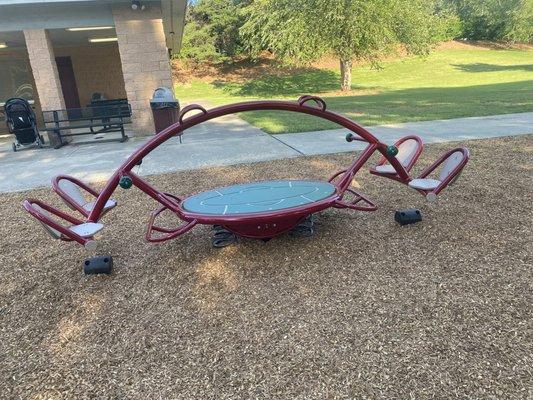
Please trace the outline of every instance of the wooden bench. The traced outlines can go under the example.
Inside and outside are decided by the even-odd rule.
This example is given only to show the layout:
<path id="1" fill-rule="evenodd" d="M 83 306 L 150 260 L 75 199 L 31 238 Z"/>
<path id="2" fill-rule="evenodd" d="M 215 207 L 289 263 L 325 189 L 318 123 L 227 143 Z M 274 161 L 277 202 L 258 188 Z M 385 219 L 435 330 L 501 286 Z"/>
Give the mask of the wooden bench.
<path id="1" fill-rule="evenodd" d="M 54 146 L 56 149 L 67 143 L 62 138 L 83 135 L 102 135 L 101 137 L 94 138 L 100 142 L 118 141 L 123 142 L 129 138 L 125 133 L 124 125 L 131 123 L 131 107 L 126 99 L 113 100 L 99 101 L 97 105 L 80 108 L 46 111 L 43 112 L 43 118 L 46 128 L 44 129 L 59 138 Z M 111 132 L 121 132 L 121 138 L 105 139 L 102 134 Z"/>

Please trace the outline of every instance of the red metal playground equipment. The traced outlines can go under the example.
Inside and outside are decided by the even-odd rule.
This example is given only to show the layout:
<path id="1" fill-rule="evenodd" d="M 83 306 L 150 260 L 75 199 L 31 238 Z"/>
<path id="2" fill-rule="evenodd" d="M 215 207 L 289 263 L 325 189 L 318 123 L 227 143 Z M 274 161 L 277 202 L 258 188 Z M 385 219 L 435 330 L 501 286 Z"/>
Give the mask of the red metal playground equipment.
<path id="1" fill-rule="evenodd" d="M 439 193 L 456 180 L 469 158 L 469 151 L 463 147 L 455 148 L 447 152 L 414 179 L 408 174 L 423 150 L 422 140 L 416 136 L 407 136 L 389 146 L 381 142 L 365 129 L 349 119 L 326 109 L 326 104 L 320 97 L 302 96 L 296 102 L 284 101 L 251 101 L 222 106 L 208 111 L 199 105 L 190 105 L 182 110 L 178 122 L 156 135 L 137 150 L 116 170 L 102 191 L 98 192 L 75 178 L 63 175 L 53 178 L 53 189 L 70 208 L 79 213 L 80 217 L 74 217 L 36 199 L 26 199 L 23 206 L 55 238 L 66 241 L 74 241 L 91 250 L 96 249 L 95 234 L 104 228 L 99 219 L 117 205 L 110 197 L 118 186 L 125 189 L 135 186 L 159 203 L 159 207 L 150 215 L 146 232 L 146 240 L 150 242 L 161 242 L 175 238 L 185 233 L 198 224 L 208 224 L 218 227 L 219 231 L 245 237 L 267 239 L 292 230 L 307 219 L 310 215 L 331 207 L 361 211 L 374 211 L 378 208 L 368 197 L 352 189 L 350 185 L 355 175 L 376 151 L 383 155 L 377 164 L 369 169 L 372 174 L 395 180 L 416 190 L 433 202 Z M 186 129 L 220 116 L 253 110 L 277 110 L 308 114 L 334 122 L 349 130 L 346 140 L 368 143 L 366 147 L 348 168 L 337 172 L 327 181 L 290 180 L 258 182 L 228 186 L 185 197 L 162 192 L 132 171 L 135 166 L 140 164 L 145 156 L 172 137 L 182 135 Z M 155 225 L 157 217 L 167 210 L 175 214 L 179 224 L 172 228 Z M 200 111 L 184 120 L 184 116 L 192 110 Z M 438 168 L 441 172 L 435 177 L 430 177 Z"/>

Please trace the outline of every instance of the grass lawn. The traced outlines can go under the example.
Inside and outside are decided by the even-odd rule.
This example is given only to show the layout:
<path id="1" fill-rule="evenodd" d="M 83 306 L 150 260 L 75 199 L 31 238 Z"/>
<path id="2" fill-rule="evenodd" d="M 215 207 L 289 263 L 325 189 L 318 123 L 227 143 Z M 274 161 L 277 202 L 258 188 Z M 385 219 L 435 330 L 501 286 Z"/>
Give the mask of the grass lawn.
<path id="1" fill-rule="evenodd" d="M 384 62 L 380 70 L 373 69 L 366 65 L 354 67 L 352 91 L 347 94 L 339 92 L 339 70 L 317 68 L 289 73 L 274 69 L 251 78 L 235 79 L 226 77 L 222 74 L 211 79 L 193 78 L 189 82 L 177 84 L 175 90 L 180 101 L 188 103 L 195 102 L 218 105 L 253 99 L 295 99 L 302 94 L 317 94 L 325 99 L 329 109 L 342 113 L 364 125 L 371 125 L 415 121 L 524 112 L 533 111 L 533 50 L 498 50 L 481 47 L 457 45 L 435 51 L 427 58 L 416 57 Z M 336 128 L 334 124 L 301 114 L 274 111 L 276 112 L 251 112 L 243 114 L 242 118 L 269 133 L 283 133 Z"/>

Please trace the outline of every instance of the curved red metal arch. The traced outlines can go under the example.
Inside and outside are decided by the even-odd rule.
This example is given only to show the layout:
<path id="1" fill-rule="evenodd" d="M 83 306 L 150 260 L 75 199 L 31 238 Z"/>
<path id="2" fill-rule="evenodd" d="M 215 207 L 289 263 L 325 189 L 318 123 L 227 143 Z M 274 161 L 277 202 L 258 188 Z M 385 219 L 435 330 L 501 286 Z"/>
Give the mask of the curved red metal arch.
<path id="1" fill-rule="evenodd" d="M 412 168 L 422 149 L 421 138 L 411 135 L 396 141 L 396 146 L 409 139 L 415 139 L 420 145 L 414 159 L 404 167 L 394 154 L 399 149 L 381 142 L 363 127 L 343 116 L 327 110 L 326 103 L 321 98 L 307 95 L 299 98 L 296 102 L 284 101 L 252 101 L 223 106 L 208 110 L 198 105 L 186 106 L 179 115 L 178 122 L 151 138 L 130 156 L 114 173 L 100 193 L 77 179 L 62 175 L 53 180 L 54 190 L 71 206 L 87 218 L 88 222 L 97 222 L 105 211 L 105 205 L 118 185 L 128 188 L 133 184 L 160 204 L 149 220 L 146 238 L 149 242 L 162 242 L 176 237 L 190 230 L 197 224 L 219 225 L 239 236 L 262 238 L 269 238 L 291 230 L 308 215 L 332 207 L 364 211 L 374 211 L 377 207 L 370 199 L 349 187 L 355 175 L 377 150 L 382 156 L 378 164 L 388 161 L 397 173 L 379 174 L 371 167 L 370 172 L 409 185 L 422 194 L 430 201 L 434 200 L 439 192 L 456 180 L 469 158 L 469 150 L 461 147 L 450 150 L 422 172 L 417 179 L 425 179 L 457 152 L 461 152 L 461 159 L 451 158 L 445 169 L 445 174 L 438 186 L 432 189 L 424 189 L 420 182 L 414 182 L 407 172 Z M 174 136 L 181 136 L 186 129 L 215 118 L 230 114 L 257 110 L 274 110 L 304 113 L 331 121 L 349 130 L 346 140 L 350 142 L 354 140 L 366 142 L 367 146 L 359 153 L 350 166 L 336 173 L 328 180 L 336 188 L 330 195 L 314 202 L 284 209 L 249 213 L 221 215 L 194 213 L 182 206 L 184 199 L 157 189 L 132 171 L 133 167 L 140 164 L 145 156 Z M 53 235 L 63 240 L 75 241 L 92 249 L 97 243 L 91 238 L 79 236 L 75 231 L 60 224 L 48 217 L 47 213 L 78 226 L 81 221 L 35 199 L 28 199 L 23 203 L 26 210 L 52 231 Z M 60 179 L 66 179 L 97 198 L 90 212 L 81 206 L 59 186 Z M 175 229 L 155 225 L 156 217 L 167 210 L 173 212 L 181 222 Z M 186 114 L 196 109 L 201 112 L 184 119 Z"/>
<path id="2" fill-rule="evenodd" d="M 356 173 L 361 167 L 376 150 L 380 152 L 398 172 L 398 176 L 404 184 L 411 179 L 404 169 L 394 156 L 387 154 L 387 145 L 381 142 L 367 130 L 353 121 L 339 114 L 327 110 L 325 102 L 321 98 L 307 95 L 299 98 L 296 102 L 290 101 L 251 101 L 222 106 L 207 110 L 198 105 L 191 105 L 184 108 L 180 114 L 179 122 L 170 126 L 156 135 L 137 150 L 117 169 L 97 198 L 95 205 L 88 217 L 88 221 L 95 222 L 101 217 L 104 205 L 118 185 L 120 178 L 125 175 L 134 178 L 134 184 L 142 185 L 141 189 L 161 204 L 168 206 L 172 206 L 171 202 L 156 189 L 143 180 L 131 171 L 145 156 L 172 137 L 182 135 L 185 130 L 206 121 L 230 114 L 249 111 L 266 110 L 277 110 L 308 114 L 331 121 L 349 130 L 359 136 L 356 140 L 367 142 L 369 146 L 365 149 L 363 158 L 359 157 L 354 162 L 344 173 L 336 185 L 340 196 L 344 193 Z M 183 115 L 195 109 L 202 111 L 183 120 Z M 313 101 L 318 107 L 306 105 L 308 101 Z"/>

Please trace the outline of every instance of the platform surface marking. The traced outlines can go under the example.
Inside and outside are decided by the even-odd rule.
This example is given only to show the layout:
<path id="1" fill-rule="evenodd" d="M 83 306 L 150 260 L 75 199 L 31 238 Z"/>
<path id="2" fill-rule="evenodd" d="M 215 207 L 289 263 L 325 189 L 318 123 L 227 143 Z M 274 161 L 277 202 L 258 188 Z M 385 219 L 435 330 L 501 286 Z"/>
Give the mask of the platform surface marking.
<path id="1" fill-rule="evenodd" d="M 203 214 L 229 215 L 277 211 L 313 203 L 324 199 L 335 193 L 335 188 L 332 184 L 322 181 L 290 181 L 268 181 L 234 185 L 203 192 L 185 199 L 181 205 L 186 211 Z"/>

